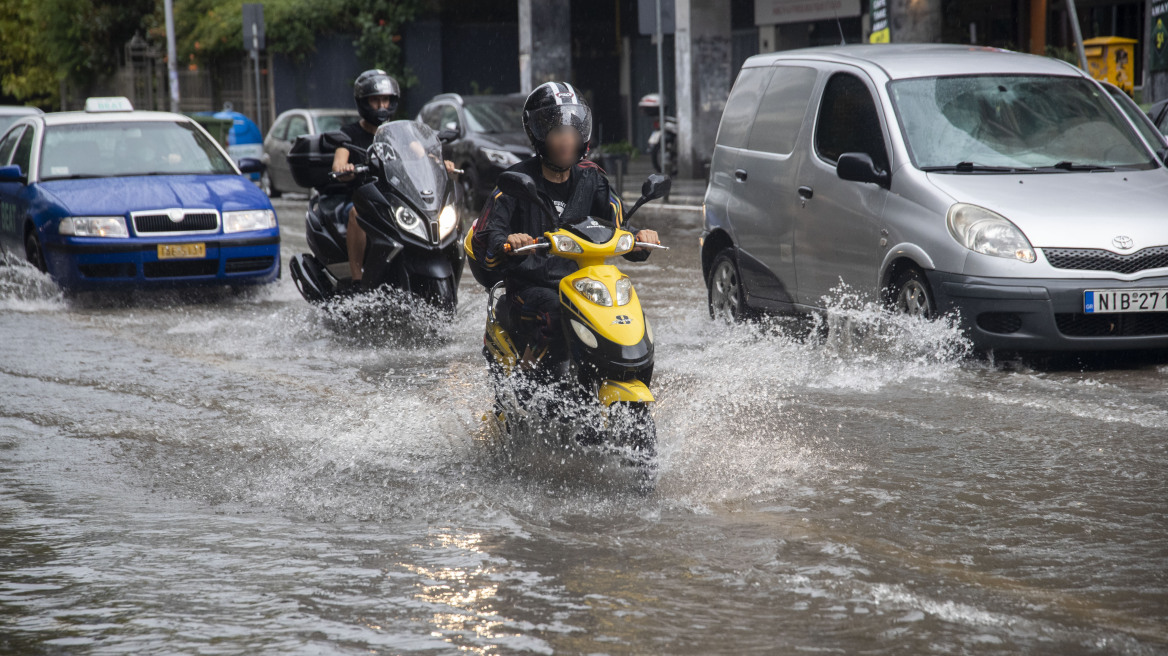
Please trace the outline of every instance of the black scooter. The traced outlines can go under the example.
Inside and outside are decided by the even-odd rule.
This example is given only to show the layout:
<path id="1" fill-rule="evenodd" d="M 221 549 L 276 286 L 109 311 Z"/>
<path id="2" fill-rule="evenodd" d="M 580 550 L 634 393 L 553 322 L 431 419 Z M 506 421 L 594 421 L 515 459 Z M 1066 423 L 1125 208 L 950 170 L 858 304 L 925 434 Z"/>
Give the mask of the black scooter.
<path id="1" fill-rule="evenodd" d="M 288 270 L 302 296 L 311 303 L 326 303 L 352 287 L 346 240 L 348 220 L 347 207 L 349 192 L 367 237 L 362 280 L 364 290 L 389 288 L 410 293 L 448 314 L 457 307 L 457 291 L 465 256 L 460 245 L 460 229 L 454 185 L 447 174 L 442 156 L 441 137 L 452 137 L 415 121 L 403 120 L 382 124 L 367 152 L 353 146 L 343 131 L 300 137 L 289 153 L 289 162 L 297 183 L 314 189 L 306 217 L 306 238 L 312 253 L 293 256 Z M 363 156 L 367 164 L 355 167 L 353 181 L 343 184 L 331 170 L 333 151 L 342 146 Z"/>

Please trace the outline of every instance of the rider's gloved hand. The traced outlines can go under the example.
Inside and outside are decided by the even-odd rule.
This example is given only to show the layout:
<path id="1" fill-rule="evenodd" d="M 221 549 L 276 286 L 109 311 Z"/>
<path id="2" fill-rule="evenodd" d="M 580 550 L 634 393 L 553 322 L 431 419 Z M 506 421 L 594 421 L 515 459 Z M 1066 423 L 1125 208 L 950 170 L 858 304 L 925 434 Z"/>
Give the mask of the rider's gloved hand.
<path id="1" fill-rule="evenodd" d="M 508 236 L 506 242 L 511 253 L 520 248 L 536 243 L 536 239 L 525 233 L 516 233 Z"/>
<path id="2" fill-rule="evenodd" d="M 645 229 L 637 232 L 634 236 L 637 242 L 650 243 L 650 244 L 661 245 L 657 231 Z M 643 252 L 649 250 L 643 247 L 635 247 L 632 252 Z"/>

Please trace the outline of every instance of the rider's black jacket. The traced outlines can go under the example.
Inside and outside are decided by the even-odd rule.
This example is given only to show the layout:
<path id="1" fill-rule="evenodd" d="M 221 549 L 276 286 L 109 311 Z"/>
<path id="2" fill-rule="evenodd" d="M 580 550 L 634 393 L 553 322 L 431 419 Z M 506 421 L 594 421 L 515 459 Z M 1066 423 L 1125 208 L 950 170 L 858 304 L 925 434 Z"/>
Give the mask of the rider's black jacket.
<path id="1" fill-rule="evenodd" d="M 543 251 L 534 251 L 519 256 L 507 255 L 503 248 L 509 234 L 525 233 L 537 238 L 560 225 L 581 220 L 589 216 L 614 222 L 617 226 L 635 233 L 636 229 L 623 224 L 623 208 L 618 198 L 610 189 L 604 173 L 595 163 L 585 160 L 574 166 L 570 171 L 568 198 L 556 224 L 534 202 L 509 196 L 495 189 L 475 226 L 473 248 L 484 268 L 502 272 L 510 292 L 533 286 L 556 288 L 563 277 L 577 270 L 577 264 L 567 259 L 550 255 Z M 507 169 L 529 175 L 539 183 L 544 180 L 539 157 L 532 157 Z M 648 257 L 648 251 L 625 254 L 627 260 L 642 261 Z"/>

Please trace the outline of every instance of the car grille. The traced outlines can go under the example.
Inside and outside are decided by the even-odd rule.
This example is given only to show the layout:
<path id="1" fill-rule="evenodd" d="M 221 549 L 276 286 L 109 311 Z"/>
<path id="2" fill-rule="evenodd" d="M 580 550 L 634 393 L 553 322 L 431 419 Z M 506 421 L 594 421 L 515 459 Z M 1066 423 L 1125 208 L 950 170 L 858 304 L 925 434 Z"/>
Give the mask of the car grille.
<path id="1" fill-rule="evenodd" d="M 1168 312 L 1157 312 L 1153 313 L 1109 314 L 1056 313 L 1055 318 L 1058 329 L 1062 334 L 1073 337 L 1120 337 L 1168 335 Z"/>
<path id="2" fill-rule="evenodd" d="M 1168 246 L 1158 246 L 1143 249 L 1134 253 L 1123 255 L 1100 249 L 1042 249 L 1052 267 L 1063 269 L 1102 271 L 1129 274 L 1151 269 L 1168 267 Z"/>
<path id="3" fill-rule="evenodd" d="M 187 260 L 143 262 L 143 275 L 148 278 L 167 278 L 213 276 L 218 273 L 219 259 L 203 259 L 201 260 Z"/>
<path id="4" fill-rule="evenodd" d="M 145 212 L 133 216 L 135 230 L 138 234 L 151 233 L 166 233 L 170 234 L 178 233 L 217 231 L 219 224 L 219 218 L 218 213 L 213 211 L 200 210 L 186 212 L 180 221 L 172 221 L 167 212 Z"/>

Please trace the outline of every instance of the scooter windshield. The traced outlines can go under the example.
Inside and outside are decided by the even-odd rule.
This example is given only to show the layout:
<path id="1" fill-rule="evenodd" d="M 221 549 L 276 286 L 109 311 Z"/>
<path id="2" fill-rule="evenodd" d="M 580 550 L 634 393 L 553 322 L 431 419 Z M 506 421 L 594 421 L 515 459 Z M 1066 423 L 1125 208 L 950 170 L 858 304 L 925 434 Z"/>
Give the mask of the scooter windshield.
<path id="1" fill-rule="evenodd" d="M 376 132 L 369 154 L 380 163 L 384 181 L 426 213 L 440 211 L 448 180 L 442 153 L 442 148 L 435 132 L 427 125 L 411 120 L 400 120 L 383 124 Z"/>

